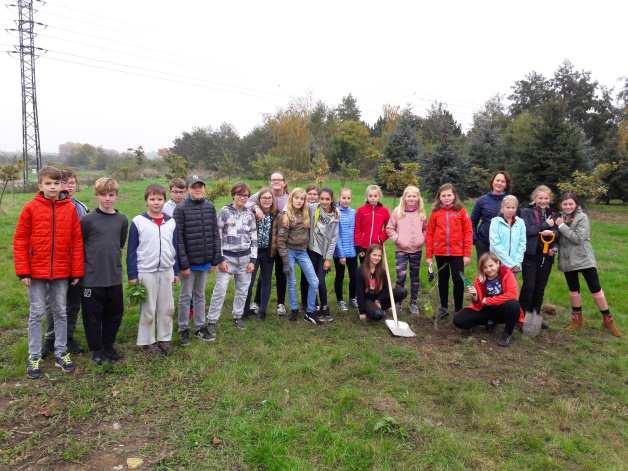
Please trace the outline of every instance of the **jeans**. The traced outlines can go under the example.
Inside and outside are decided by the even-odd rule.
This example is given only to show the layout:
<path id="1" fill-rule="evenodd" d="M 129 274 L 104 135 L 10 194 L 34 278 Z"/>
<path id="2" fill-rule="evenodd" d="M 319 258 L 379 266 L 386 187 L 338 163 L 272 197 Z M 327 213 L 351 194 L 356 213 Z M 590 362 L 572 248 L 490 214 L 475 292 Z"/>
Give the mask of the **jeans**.
<path id="1" fill-rule="evenodd" d="M 274 258 L 269 255 L 270 248 L 258 249 L 258 257 L 255 265 L 255 269 L 251 277 L 251 281 L 243 312 L 248 313 L 254 287 L 256 276 L 258 273 L 260 274 L 255 297 L 258 301 L 259 313 L 266 313 L 271 291 L 272 277 L 273 266 L 275 262 Z"/>
<path id="2" fill-rule="evenodd" d="M 420 289 L 420 265 L 422 252 L 409 253 L 398 251 L 396 253 L 396 273 L 397 277 L 396 282 L 396 286 L 402 288 L 404 287 L 406 278 L 408 264 L 410 269 L 411 291 L 411 303 L 415 303 L 418 297 L 418 293 Z"/>
<path id="3" fill-rule="evenodd" d="M 310 250 L 307 250 L 308 255 L 312 263 L 314 270 L 319 281 L 318 292 L 320 299 L 320 306 L 324 307 L 328 305 L 326 284 L 325 283 L 325 276 L 326 274 L 323 268 L 324 266 L 324 258 L 319 254 Z M 306 304 L 308 285 L 307 278 L 302 270 L 300 279 L 301 297 L 301 301 L 304 306 Z M 317 305 L 319 300 L 314 300 Z"/>
<path id="4" fill-rule="evenodd" d="M 246 272 L 246 268 L 250 260 L 250 254 L 239 257 L 224 255 L 224 260 L 228 266 L 228 272 L 217 271 L 215 284 L 207 316 L 208 323 L 215 324 L 219 320 L 221 313 L 230 279 L 233 277 L 235 281 L 235 292 L 233 300 L 233 315 L 234 319 L 241 319 L 244 311 L 244 307 L 246 300 L 251 280 L 251 273 Z"/>
<path id="5" fill-rule="evenodd" d="M 477 325 L 486 325 L 489 320 L 493 321 L 496 324 L 504 323 L 505 327 L 504 332 L 509 335 L 512 334 L 520 313 L 520 306 L 518 300 L 510 300 L 500 305 L 494 306 L 484 306 L 480 311 L 476 311 L 470 308 L 465 308 L 454 315 L 453 322 L 458 328 L 465 329 L 469 329 Z"/>
<path id="6" fill-rule="evenodd" d="M 181 285 L 179 301 L 178 320 L 179 331 L 187 330 L 189 321 L 190 309 L 190 302 L 193 301 L 194 313 L 194 325 L 197 330 L 204 326 L 205 322 L 205 287 L 209 271 L 191 271 L 190 275 L 186 277 L 181 276 Z"/>
<path id="7" fill-rule="evenodd" d="M 95 351 L 108 350 L 112 349 L 123 316 L 124 304 L 122 285 L 107 287 L 83 287 L 82 292 L 83 296 L 82 299 L 83 321 L 87 340 L 90 351 Z"/>
<path id="8" fill-rule="evenodd" d="M 69 341 L 73 339 L 79 312 L 81 307 L 82 287 L 78 284 L 74 286 L 70 285 L 68 287 L 66 303 L 67 340 Z M 54 327 L 54 318 L 51 311 L 47 309 L 46 317 L 47 327 L 44 336 L 46 340 L 54 340 L 55 336 Z"/>
<path id="9" fill-rule="evenodd" d="M 296 283 L 295 264 L 299 265 L 308 282 L 307 305 L 307 312 L 312 313 L 316 311 L 316 294 L 319 282 L 312 264 L 306 250 L 296 250 L 288 249 L 288 259 L 290 271 L 288 278 L 288 293 L 292 310 L 297 310 L 298 306 L 296 288 Z"/>
<path id="10" fill-rule="evenodd" d="M 66 304 L 68 285 L 68 279 L 52 280 L 47 280 L 31 279 L 31 284 L 28 291 L 30 306 L 28 325 L 28 340 L 29 356 L 41 358 L 42 348 L 42 333 L 41 322 L 48 308 L 53 318 L 55 339 L 54 345 L 55 355 L 59 356 L 65 353 L 67 342 Z"/>
<path id="11" fill-rule="evenodd" d="M 450 271 L 453 284 L 454 303 L 456 312 L 462 309 L 464 290 L 464 283 L 459 274 L 464 271 L 463 256 L 435 256 L 438 272 L 438 284 L 441 307 L 448 309 L 448 296 Z"/>
<path id="12" fill-rule="evenodd" d="M 343 292 L 345 268 L 347 268 L 349 280 L 349 299 L 352 299 L 356 297 L 356 287 L 357 265 L 357 257 L 347 257 L 345 265 L 341 264 L 339 258 L 334 258 L 335 271 L 336 273 L 334 283 L 335 292 L 337 301 L 343 301 Z"/>

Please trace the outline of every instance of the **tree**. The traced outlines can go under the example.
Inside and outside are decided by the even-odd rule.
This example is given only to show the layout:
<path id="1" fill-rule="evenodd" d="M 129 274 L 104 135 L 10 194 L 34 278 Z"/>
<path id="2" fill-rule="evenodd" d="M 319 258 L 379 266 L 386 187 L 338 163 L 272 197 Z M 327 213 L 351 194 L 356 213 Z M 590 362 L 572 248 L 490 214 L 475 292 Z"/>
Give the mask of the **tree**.
<path id="1" fill-rule="evenodd" d="M 469 151 L 469 165 L 490 170 L 496 170 L 505 168 L 505 159 L 502 141 L 502 135 L 504 130 L 509 123 L 509 119 L 505 112 L 503 104 L 499 95 L 498 95 L 485 102 L 484 109 L 474 114 L 473 119 L 473 125 L 467 135 L 467 139 Z"/>
<path id="2" fill-rule="evenodd" d="M 454 144 L 450 143 L 448 135 L 444 134 L 440 142 L 433 151 L 428 152 L 423 160 L 423 176 L 424 184 L 430 192 L 435 193 L 440 186 L 445 183 L 453 183 L 462 197 L 464 195 L 465 183 L 465 164 L 461 154 Z"/>
<path id="3" fill-rule="evenodd" d="M 376 181 L 382 188 L 386 192 L 397 196 L 401 196 L 405 187 L 409 185 L 420 186 L 420 181 L 419 177 L 420 169 L 420 165 L 416 162 L 408 162 L 400 164 L 400 168 L 397 168 L 394 163 L 388 160 L 384 160 L 381 164 L 378 170 Z"/>
<path id="4" fill-rule="evenodd" d="M 608 194 L 608 186 L 604 184 L 604 180 L 619 168 L 617 163 L 603 163 L 596 166 L 591 173 L 587 173 L 577 170 L 571 176 L 571 181 L 562 182 L 557 185 L 561 192 L 573 192 L 585 200 L 597 201 L 603 199 Z"/>
<path id="5" fill-rule="evenodd" d="M 341 104 L 337 107 L 336 112 L 336 116 L 339 121 L 360 121 L 361 116 L 361 112 L 357 104 L 357 100 L 350 94 L 342 98 Z"/>
<path id="6" fill-rule="evenodd" d="M 263 179 L 267 179 L 274 172 L 283 170 L 285 167 L 285 160 L 279 157 L 269 154 L 258 154 L 251 165 L 253 174 L 256 178 Z"/>
<path id="7" fill-rule="evenodd" d="M 341 122 L 338 126 L 337 130 L 332 139 L 331 144 L 330 164 L 333 171 L 337 171 L 343 165 L 355 165 L 366 155 L 370 155 L 374 151 L 371 141 L 369 130 L 363 123 L 349 120 Z"/>
<path id="8" fill-rule="evenodd" d="M 417 119 L 409 110 L 405 110 L 402 114 L 398 121 L 395 129 L 384 149 L 384 159 L 391 161 L 398 170 L 402 163 L 412 162 L 416 162 L 419 156 L 419 146 L 417 138 Z"/>
<path id="9" fill-rule="evenodd" d="M 507 98 L 513 103 L 509 106 L 511 115 L 516 116 L 522 113 L 537 110 L 543 103 L 552 98 L 551 83 L 542 74 L 532 71 L 527 75 L 525 79 L 515 82 L 512 94 Z"/>
<path id="10" fill-rule="evenodd" d="M 345 186 L 347 182 L 353 181 L 357 179 L 360 173 L 359 169 L 349 164 L 342 162 L 337 173 L 337 174 L 340 179 L 342 186 Z"/>
<path id="11" fill-rule="evenodd" d="M 190 171 L 190 164 L 188 160 L 184 157 L 179 155 L 168 152 L 162 158 L 166 164 L 168 168 L 167 172 L 165 176 L 169 180 L 179 177 L 185 179 Z"/>
<path id="12" fill-rule="evenodd" d="M 143 167 L 147 160 L 145 154 L 143 147 L 141 145 L 134 149 L 132 148 L 128 148 L 127 151 L 132 153 L 135 159 L 136 166 L 140 168 Z"/>
<path id="13" fill-rule="evenodd" d="M 442 141 L 443 136 L 447 134 L 448 140 L 454 140 L 462 136 L 462 132 L 461 125 L 456 122 L 452 114 L 448 111 L 443 103 L 435 103 L 430 108 L 425 119 L 417 119 L 417 126 L 423 138 L 424 144 L 439 145 Z"/>
<path id="14" fill-rule="evenodd" d="M 310 145 L 310 134 L 308 126 L 309 118 L 307 110 L 303 109 L 288 109 L 290 110 L 281 111 L 269 120 L 269 125 L 273 135 L 274 143 L 270 153 L 283 158 L 286 166 L 299 172 L 305 172 L 309 171 L 311 162 Z"/>
<path id="15" fill-rule="evenodd" d="M 2 185 L 2 189 L 0 193 L 0 209 L 1 211 L 3 198 L 7 187 L 10 182 L 17 180 L 20 176 L 23 167 L 21 161 L 13 164 L 7 164 L 0 166 L 0 182 Z"/>

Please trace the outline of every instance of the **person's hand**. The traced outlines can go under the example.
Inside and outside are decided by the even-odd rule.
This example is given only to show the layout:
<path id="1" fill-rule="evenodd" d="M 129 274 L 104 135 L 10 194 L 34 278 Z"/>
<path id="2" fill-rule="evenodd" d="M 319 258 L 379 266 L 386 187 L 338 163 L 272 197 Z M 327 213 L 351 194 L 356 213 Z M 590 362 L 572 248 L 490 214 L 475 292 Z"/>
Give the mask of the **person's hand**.
<path id="1" fill-rule="evenodd" d="M 364 251 L 362 251 L 358 253 L 359 257 L 363 258 L 366 255 Z"/>
<path id="2" fill-rule="evenodd" d="M 246 272 L 248 273 L 252 273 L 254 271 L 255 267 L 254 263 L 250 262 L 249 262 L 246 267 Z"/>
<path id="3" fill-rule="evenodd" d="M 381 304 L 379 300 L 375 300 L 377 301 L 374 301 L 374 304 L 380 309 L 382 309 Z"/>
<path id="4" fill-rule="evenodd" d="M 474 298 L 478 297 L 477 296 L 477 291 L 475 287 L 475 286 L 472 285 L 468 287 L 468 291 L 470 295 Z"/>
<path id="5" fill-rule="evenodd" d="M 553 227 L 555 224 L 555 222 L 551 216 L 546 219 L 546 223 L 547 223 L 549 227 Z"/>
<path id="6" fill-rule="evenodd" d="M 179 282 L 179 277 L 175 275 L 173 279 L 173 280 L 172 284 L 175 285 Z"/>
<path id="7" fill-rule="evenodd" d="M 541 232 L 542 237 L 543 236 L 547 237 L 551 237 L 553 235 L 553 231 L 547 229 Z"/>
<path id="8" fill-rule="evenodd" d="M 520 265 L 516 265 L 511 268 L 513 269 L 511 269 L 513 273 L 517 273 L 521 272 L 521 267 Z"/>
<path id="9" fill-rule="evenodd" d="M 255 214 L 256 218 L 258 221 L 264 218 L 264 214 L 262 210 L 258 207 L 255 207 Z"/>
<path id="10" fill-rule="evenodd" d="M 79 283 L 80 279 L 79 278 L 75 278 L 73 279 L 72 279 L 71 283 L 70 283 L 73 287 L 77 285 Z"/>
<path id="11" fill-rule="evenodd" d="M 550 248 L 549 253 L 550 256 L 553 256 L 557 254 L 558 252 L 558 248 L 554 247 L 552 248 Z"/>
<path id="12" fill-rule="evenodd" d="M 562 217 L 558 217 L 555 222 L 557 226 L 561 226 L 564 222 L 564 218 Z"/>
<path id="13" fill-rule="evenodd" d="M 189 277 L 191 273 L 191 269 L 189 267 L 188 269 L 180 270 L 180 276 L 184 278 L 188 278 Z"/>
<path id="14" fill-rule="evenodd" d="M 26 286 L 26 287 L 30 287 L 31 285 L 31 278 L 29 277 L 25 277 L 20 280 L 22 284 Z"/>
<path id="15" fill-rule="evenodd" d="M 342 265 L 346 265 L 346 259 L 347 258 L 343 257 L 339 259 L 339 263 Z"/>
<path id="16" fill-rule="evenodd" d="M 470 265 L 469 264 L 471 260 L 471 259 L 472 258 L 464 256 L 466 257 L 463 257 L 463 262 L 464 266 Z"/>
<path id="17" fill-rule="evenodd" d="M 129 279 L 128 282 L 129 285 L 136 285 L 137 283 L 137 279 Z"/>
<path id="18" fill-rule="evenodd" d="M 326 259 L 324 262 L 323 267 L 324 271 L 329 271 L 331 268 L 331 261 Z"/>
<path id="19" fill-rule="evenodd" d="M 428 266 L 433 264 L 433 262 L 432 258 L 426 258 L 426 262 Z"/>
<path id="20" fill-rule="evenodd" d="M 226 261 L 222 261 L 218 266 L 218 269 L 222 272 L 226 273 L 229 271 L 229 267 Z"/>

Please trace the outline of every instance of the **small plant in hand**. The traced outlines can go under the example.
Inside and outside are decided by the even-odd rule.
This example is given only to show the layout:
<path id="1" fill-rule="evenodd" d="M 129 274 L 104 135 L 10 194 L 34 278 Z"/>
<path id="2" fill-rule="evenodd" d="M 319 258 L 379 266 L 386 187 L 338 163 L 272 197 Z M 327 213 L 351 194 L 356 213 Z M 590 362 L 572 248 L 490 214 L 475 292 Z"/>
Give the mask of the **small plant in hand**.
<path id="1" fill-rule="evenodd" d="M 140 282 L 138 282 L 129 286 L 128 291 L 128 297 L 131 304 L 136 304 L 138 305 L 145 301 L 147 295 L 145 286 Z"/>

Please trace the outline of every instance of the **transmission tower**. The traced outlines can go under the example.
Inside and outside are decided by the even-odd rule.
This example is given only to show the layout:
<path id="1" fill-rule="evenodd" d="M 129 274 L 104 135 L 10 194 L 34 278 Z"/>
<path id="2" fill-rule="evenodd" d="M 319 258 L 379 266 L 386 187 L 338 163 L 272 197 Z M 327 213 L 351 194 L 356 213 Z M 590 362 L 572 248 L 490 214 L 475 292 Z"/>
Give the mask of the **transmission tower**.
<path id="1" fill-rule="evenodd" d="M 16 21 L 17 28 L 10 31 L 17 31 L 19 36 L 19 44 L 13 52 L 19 54 L 21 70 L 22 116 L 22 145 L 23 173 L 24 184 L 28 183 L 30 161 L 35 160 L 37 172 L 41 169 L 42 165 L 37 103 L 35 63 L 38 52 L 43 50 L 35 46 L 35 26 L 45 26 L 34 21 L 34 3 L 41 0 L 17 0 L 15 4 L 9 4 L 18 8 L 18 17 Z"/>

